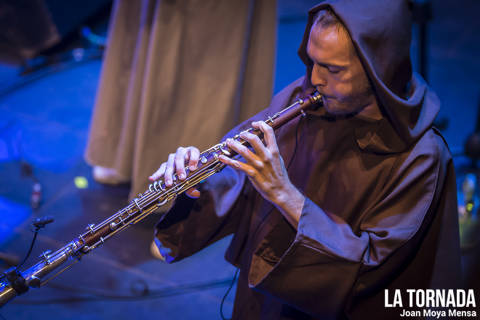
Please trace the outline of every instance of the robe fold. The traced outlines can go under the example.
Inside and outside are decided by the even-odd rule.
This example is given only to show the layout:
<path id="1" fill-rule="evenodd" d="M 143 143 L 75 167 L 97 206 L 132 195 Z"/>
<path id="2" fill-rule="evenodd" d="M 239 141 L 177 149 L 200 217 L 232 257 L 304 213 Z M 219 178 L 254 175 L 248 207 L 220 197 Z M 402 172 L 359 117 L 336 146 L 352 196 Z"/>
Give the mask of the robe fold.
<path id="1" fill-rule="evenodd" d="M 126 180 L 131 180 L 130 198 L 146 190 L 149 176 L 158 169 L 158 165 L 179 147 L 193 145 L 201 149 L 205 149 L 216 143 L 234 125 L 250 117 L 267 106 L 272 95 L 274 59 L 275 54 L 276 0 L 221 1 L 213 0 L 180 0 L 176 1 L 146 0 L 137 1 L 115 0 L 110 21 L 107 47 L 105 52 L 85 156 L 89 164 L 115 169 L 119 176 Z"/>

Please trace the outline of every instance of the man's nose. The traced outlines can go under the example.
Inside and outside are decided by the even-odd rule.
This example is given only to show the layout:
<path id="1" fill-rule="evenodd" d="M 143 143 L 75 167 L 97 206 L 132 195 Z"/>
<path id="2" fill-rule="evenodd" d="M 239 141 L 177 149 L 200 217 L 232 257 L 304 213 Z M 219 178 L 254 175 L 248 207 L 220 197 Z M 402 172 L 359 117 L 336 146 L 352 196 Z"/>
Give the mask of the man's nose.
<path id="1" fill-rule="evenodd" d="M 327 83 L 326 78 L 323 73 L 320 66 L 319 66 L 315 64 L 313 67 L 311 77 L 311 82 L 313 86 L 326 86 Z"/>

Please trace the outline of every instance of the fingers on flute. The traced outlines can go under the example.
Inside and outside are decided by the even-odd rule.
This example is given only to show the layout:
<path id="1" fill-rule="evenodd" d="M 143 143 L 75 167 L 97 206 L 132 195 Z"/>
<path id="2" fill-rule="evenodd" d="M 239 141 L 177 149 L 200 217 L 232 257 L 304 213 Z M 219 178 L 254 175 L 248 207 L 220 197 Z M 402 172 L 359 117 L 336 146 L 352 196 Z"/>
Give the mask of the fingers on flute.
<path id="1" fill-rule="evenodd" d="M 219 155 L 219 160 L 223 163 L 236 169 L 240 169 L 241 167 L 240 162 L 236 160 L 229 158 L 223 155 Z"/>
<path id="2" fill-rule="evenodd" d="M 262 167 L 263 165 L 262 161 L 261 161 L 257 155 L 248 149 L 248 148 L 237 141 L 230 138 L 226 141 L 229 147 L 235 151 L 240 155 L 250 164 L 256 167 Z"/>
<path id="3" fill-rule="evenodd" d="M 185 180 L 187 175 L 186 170 L 186 166 L 188 163 L 188 168 L 192 171 L 196 170 L 198 164 L 200 153 L 198 149 L 194 147 L 179 147 L 176 152 L 169 155 L 167 162 L 163 163 L 157 171 L 148 178 L 152 181 L 154 181 L 164 177 L 165 183 L 168 187 L 173 185 L 173 178 L 175 172 L 180 180 Z"/>
<path id="4" fill-rule="evenodd" d="M 253 167 L 247 164 L 237 160 L 230 158 L 227 157 L 223 155 L 219 155 L 219 160 L 223 163 L 234 168 L 244 172 L 248 175 L 250 176 L 254 176 L 256 172 Z"/>
<path id="5" fill-rule="evenodd" d="M 264 159 L 268 158 L 269 154 L 268 156 L 269 151 L 268 151 L 263 143 L 258 136 L 246 131 L 240 133 L 240 137 L 251 145 L 255 152 L 260 158 Z"/>
<path id="6" fill-rule="evenodd" d="M 191 188 L 186 191 L 186 195 L 191 198 L 195 199 L 200 197 L 200 191 L 198 189 L 194 188 Z"/>
<path id="7" fill-rule="evenodd" d="M 175 169 L 177 176 L 180 180 L 184 180 L 186 177 L 185 165 L 185 161 L 187 156 L 187 149 L 183 147 L 179 147 L 176 152 L 175 157 L 174 163 L 175 165 Z"/>
<path id="8" fill-rule="evenodd" d="M 151 181 L 154 181 L 159 179 L 164 176 L 165 171 L 166 167 L 166 163 L 162 163 L 158 170 L 149 177 L 150 182 Z"/>
<path id="9" fill-rule="evenodd" d="M 266 145 L 271 151 L 278 150 L 278 146 L 276 140 L 276 139 L 273 128 L 265 123 L 264 121 L 258 121 L 252 123 L 252 126 L 257 129 L 261 130 L 263 132 Z"/>
<path id="10" fill-rule="evenodd" d="M 173 153 L 169 155 L 168 158 L 164 175 L 165 181 L 166 186 L 168 187 L 172 186 L 173 182 L 173 177 L 175 161 L 175 154 Z"/>
<path id="11" fill-rule="evenodd" d="M 189 147 L 188 150 L 188 165 L 190 170 L 193 171 L 197 169 L 200 153 L 199 149 L 198 149 L 194 147 Z"/>

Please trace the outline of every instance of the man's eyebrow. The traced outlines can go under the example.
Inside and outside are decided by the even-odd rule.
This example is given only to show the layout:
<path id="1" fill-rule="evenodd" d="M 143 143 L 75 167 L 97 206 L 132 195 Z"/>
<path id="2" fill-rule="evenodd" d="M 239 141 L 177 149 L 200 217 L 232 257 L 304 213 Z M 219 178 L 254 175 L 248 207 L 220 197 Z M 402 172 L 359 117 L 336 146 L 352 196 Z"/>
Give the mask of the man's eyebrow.
<path id="1" fill-rule="evenodd" d="M 346 69 L 347 66 L 345 65 L 340 65 L 329 63 L 324 63 L 316 61 L 309 56 L 310 58 L 314 63 L 319 65 L 323 67 L 329 68 L 333 68 Z"/>
<path id="2" fill-rule="evenodd" d="M 319 62 L 312 58 L 308 52 L 307 50 L 307 55 L 312 62 L 321 66 L 329 68 L 328 67 L 343 69 L 346 69 L 347 66 L 345 65 L 340 65 L 329 63 L 327 63 Z"/>
<path id="3" fill-rule="evenodd" d="M 324 63 L 320 63 L 316 61 L 312 60 L 315 63 L 321 66 L 329 68 L 335 68 L 344 69 L 347 67 L 345 66 L 333 64 Z"/>

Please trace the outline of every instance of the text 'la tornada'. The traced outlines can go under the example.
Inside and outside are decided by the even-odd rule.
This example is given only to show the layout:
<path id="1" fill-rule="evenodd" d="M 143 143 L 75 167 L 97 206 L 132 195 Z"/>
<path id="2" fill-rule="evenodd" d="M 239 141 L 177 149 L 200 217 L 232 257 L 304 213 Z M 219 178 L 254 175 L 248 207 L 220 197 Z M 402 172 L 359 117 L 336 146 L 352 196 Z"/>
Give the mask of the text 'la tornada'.
<path id="1" fill-rule="evenodd" d="M 475 295 L 473 289 L 464 290 L 462 289 L 406 289 L 408 301 L 404 301 L 401 290 L 399 289 L 394 290 L 392 294 L 387 288 L 385 291 L 385 307 L 389 308 L 394 307 L 417 307 L 421 308 L 425 307 L 428 308 L 432 307 L 455 308 L 461 307 L 472 308 L 476 307 Z"/>

